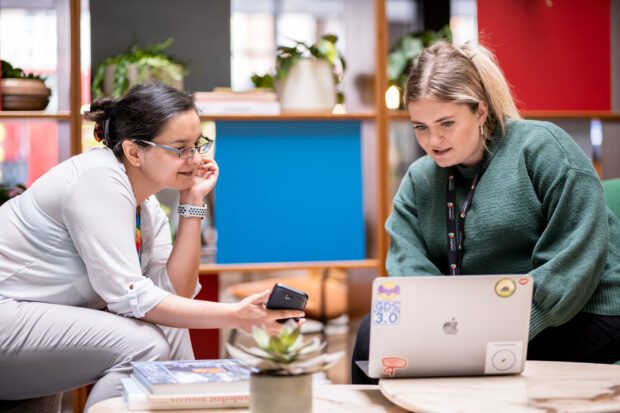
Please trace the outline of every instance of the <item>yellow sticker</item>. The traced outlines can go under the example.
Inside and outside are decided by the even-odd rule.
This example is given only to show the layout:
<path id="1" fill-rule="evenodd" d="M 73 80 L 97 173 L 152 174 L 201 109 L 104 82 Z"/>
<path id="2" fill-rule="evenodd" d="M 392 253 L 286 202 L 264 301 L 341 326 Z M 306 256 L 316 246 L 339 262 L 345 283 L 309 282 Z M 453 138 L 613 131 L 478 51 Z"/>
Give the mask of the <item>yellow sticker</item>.
<path id="1" fill-rule="evenodd" d="M 498 281 L 495 286 L 495 291 L 498 296 L 505 298 L 509 297 L 515 293 L 516 287 L 516 283 L 512 279 L 508 278 L 503 278 Z"/>

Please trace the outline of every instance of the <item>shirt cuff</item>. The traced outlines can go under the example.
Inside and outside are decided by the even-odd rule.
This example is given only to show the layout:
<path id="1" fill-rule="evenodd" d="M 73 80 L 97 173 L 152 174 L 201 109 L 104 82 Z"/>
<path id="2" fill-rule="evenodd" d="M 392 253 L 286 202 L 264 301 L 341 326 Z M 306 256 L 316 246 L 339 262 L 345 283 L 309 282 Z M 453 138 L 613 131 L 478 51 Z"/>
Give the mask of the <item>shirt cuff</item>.
<path id="1" fill-rule="evenodd" d="M 167 297 L 170 293 L 154 285 L 153 281 L 145 277 L 144 279 L 136 282 L 132 282 L 127 289 L 126 293 L 118 302 L 108 303 L 108 311 L 121 315 L 138 318 L 142 318 L 148 312 Z"/>

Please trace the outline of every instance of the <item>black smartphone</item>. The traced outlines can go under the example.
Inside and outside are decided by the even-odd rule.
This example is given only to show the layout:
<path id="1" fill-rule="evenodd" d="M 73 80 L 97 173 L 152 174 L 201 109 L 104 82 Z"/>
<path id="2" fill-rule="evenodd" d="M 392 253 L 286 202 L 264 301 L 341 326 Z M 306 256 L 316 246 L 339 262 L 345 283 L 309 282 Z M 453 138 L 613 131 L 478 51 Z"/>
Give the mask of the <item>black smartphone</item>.
<path id="1" fill-rule="evenodd" d="M 283 309 L 304 310 L 308 300 L 308 294 L 304 292 L 285 285 L 280 283 L 274 285 L 266 306 L 267 309 Z M 279 319 L 278 322 L 283 323 L 289 319 Z M 297 321 L 300 319 L 294 316 L 293 320 Z"/>

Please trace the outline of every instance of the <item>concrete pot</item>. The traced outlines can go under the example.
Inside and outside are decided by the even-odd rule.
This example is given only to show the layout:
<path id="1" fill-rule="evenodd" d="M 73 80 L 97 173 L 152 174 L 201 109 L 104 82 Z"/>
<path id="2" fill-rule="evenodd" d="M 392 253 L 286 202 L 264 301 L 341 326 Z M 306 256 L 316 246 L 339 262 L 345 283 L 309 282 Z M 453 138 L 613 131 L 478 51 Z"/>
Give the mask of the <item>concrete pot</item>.
<path id="1" fill-rule="evenodd" d="M 293 376 L 278 376 L 262 374 L 252 374 L 250 380 L 250 412 L 255 413 L 290 412 L 301 413 L 312 413 L 312 375 L 308 374 Z"/>
<path id="2" fill-rule="evenodd" d="M 292 67 L 284 80 L 276 83 L 276 92 L 283 111 L 331 111 L 336 103 L 336 86 L 334 81 L 332 69 L 328 61 L 322 60 L 301 59 Z"/>
<path id="3" fill-rule="evenodd" d="M 2 96 L 2 110 L 42 110 L 46 108 L 49 102 L 49 98 L 51 94 L 51 90 L 46 86 L 42 80 L 36 79 L 28 79 L 9 78 L 0 80 L 0 88 Z"/>

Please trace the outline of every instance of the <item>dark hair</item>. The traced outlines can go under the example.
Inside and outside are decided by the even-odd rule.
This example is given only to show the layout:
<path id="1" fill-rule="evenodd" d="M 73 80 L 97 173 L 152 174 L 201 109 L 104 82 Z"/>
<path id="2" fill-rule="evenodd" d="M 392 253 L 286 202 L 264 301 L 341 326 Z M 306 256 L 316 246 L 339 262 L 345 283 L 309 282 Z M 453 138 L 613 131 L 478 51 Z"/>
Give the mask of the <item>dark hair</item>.
<path id="1" fill-rule="evenodd" d="M 91 103 L 89 111 L 84 114 L 84 118 L 95 122 L 95 138 L 111 149 L 119 159 L 123 154 L 122 142 L 127 139 L 138 139 L 150 141 L 159 134 L 169 120 L 179 114 L 191 110 L 197 111 L 190 94 L 159 83 L 149 83 L 133 86 L 121 99 L 109 98 L 103 98 L 97 99 Z"/>

